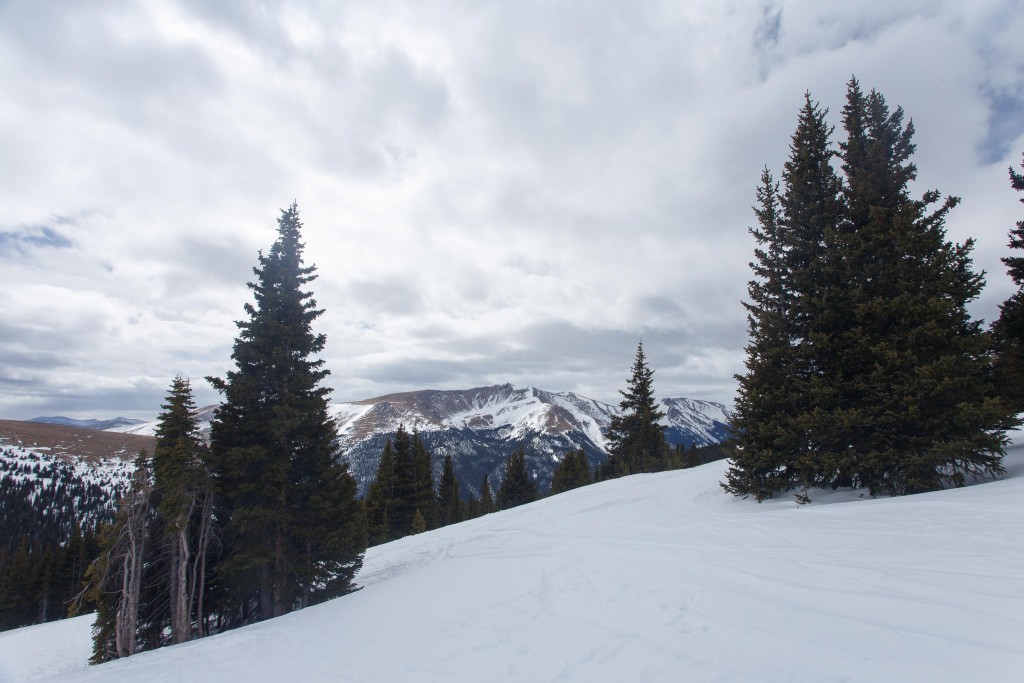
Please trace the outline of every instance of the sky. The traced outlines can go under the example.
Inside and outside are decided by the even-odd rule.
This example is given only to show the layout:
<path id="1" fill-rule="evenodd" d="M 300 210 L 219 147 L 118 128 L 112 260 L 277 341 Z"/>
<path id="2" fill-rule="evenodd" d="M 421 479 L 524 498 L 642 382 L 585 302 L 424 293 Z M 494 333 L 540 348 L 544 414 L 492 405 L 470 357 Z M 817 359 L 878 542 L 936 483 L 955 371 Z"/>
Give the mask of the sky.
<path id="1" fill-rule="evenodd" d="M 866 0 L 854 3 L 747 0 L 626 1 L 299 1 L 277 2 L 0 0 L 0 389 L 0 418 L 25 419 L 40 415 L 153 417 L 176 373 L 190 378 L 200 406 L 218 399 L 203 377 L 225 375 L 259 251 L 273 244 L 279 210 L 298 202 L 308 262 L 319 269 L 311 290 L 325 312 L 319 320 L 333 401 L 352 401 L 398 391 L 474 387 L 509 382 L 617 402 L 642 339 L 658 394 L 732 402 L 747 340 L 744 300 L 753 250 L 751 205 L 762 168 L 780 173 L 805 91 L 824 106 L 836 128 L 851 75 L 904 109 L 916 126 L 917 195 L 931 188 L 963 198 L 946 225 L 951 240 L 975 239 L 974 266 L 988 273 L 985 293 L 971 305 L 972 315 L 990 322 L 1014 288 L 999 258 L 1008 255 L 1007 234 L 1024 212 L 1007 178 L 1024 154 L 1024 1 Z"/>

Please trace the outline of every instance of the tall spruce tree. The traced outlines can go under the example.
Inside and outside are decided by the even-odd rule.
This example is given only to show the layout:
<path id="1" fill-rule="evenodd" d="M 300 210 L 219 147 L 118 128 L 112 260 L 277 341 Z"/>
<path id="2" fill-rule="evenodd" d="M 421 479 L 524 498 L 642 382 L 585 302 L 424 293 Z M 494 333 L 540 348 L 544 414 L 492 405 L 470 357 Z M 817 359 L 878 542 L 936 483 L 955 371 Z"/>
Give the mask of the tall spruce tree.
<path id="1" fill-rule="evenodd" d="M 1018 290 L 1000 306 L 1000 315 L 993 326 L 997 347 L 997 367 L 1001 392 L 1014 412 L 1024 412 L 1024 257 L 1019 250 L 1024 250 L 1024 218 L 1016 223 L 1016 227 L 1010 230 L 1008 247 L 1016 254 L 1001 259 Z M 1018 173 L 1010 166 L 1009 173 L 1011 187 L 1018 192 L 1024 192 L 1024 174 Z M 1024 204 L 1024 196 L 1019 200 Z"/>
<path id="2" fill-rule="evenodd" d="M 871 493 L 906 494 L 964 484 L 967 477 L 1001 474 L 1004 430 L 1011 423 L 1006 406 L 994 395 L 990 339 L 967 312 L 967 304 L 981 294 L 984 276 L 972 270 L 973 239 L 957 245 L 946 240 L 944 220 L 960 199 L 929 190 L 919 199 L 911 198 L 908 184 L 916 178 L 912 123 L 903 124 L 903 108 L 891 111 L 881 93 L 863 94 L 856 79 L 850 80 L 843 120 L 847 136 L 840 155 L 847 180 L 844 193 L 847 219 L 840 227 L 840 245 L 843 255 L 840 279 L 847 284 L 846 328 L 838 334 L 834 359 L 843 389 L 843 404 L 828 417 L 840 429 L 832 440 L 841 451 L 836 484 L 852 483 L 868 488 Z"/>
<path id="3" fill-rule="evenodd" d="M 329 373 L 316 356 L 324 349 L 325 335 L 313 333 L 311 324 L 323 313 L 305 287 L 315 279 L 315 267 L 304 265 L 298 208 L 294 203 L 278 218 L 278 237 L 267 255 L 260 252 L 255 281 L 249 284 L 256 302 L 245 306 L 247 318 L 237 323 L 240 331 L 231 354 L 237 369 L 228 372 L 226 379 L 207 378 L 225 397 L 212 422 L 210 460 L 218 495 L 218 515 L 224 534 L 224 554 L 216 569 L 223 591 L 222 613 L 229 623 L 243 623 L 275 617 L 309 603 L 350 591 L 352 577 L 360 565 L 366 537 L 357 505 L 355 482 L 337 456 L 335 427 L 328 413 L 328 389 L 320 384 Z"/>
<path id="4" fill-rule="evenodd" d="M 612 418 L 607 433 L 609 457 L 602 470 L 602 478 L 611 478 L 634 473 L 659 471 L 665 468 L 669 448 L 659 421 L 666 416 L 659 408 L 654 396 L 653 383 L 653 370 L 648 367 L 641 341 L 638 345 L 631 376 L 627 383 L 627 390 L 619 390 L 623 398 L 620 403 L 621 413 Z"/>
<path id="5" fill-rule="evenodd" d="M 762 499 L 797 482 L 805 488 L 820 482 L 824 455 L 814 446 L 824 406 L 834 403 L 836 388 L 828 379 L 831 330 L 837 323 L 837 304 L 842 294 L 842 283 L 836 279 L 834 264 L 839 259 L 833 247 L 841 214 L 841 182 L 830 163 L 835 154 L 830 143 L 832 129 L 826 122 L 827 113 L 806 92 L 782 176 L 783 193 L 765 168 L 757 192 L 759 228 L 749 229 L 758 244 L 752 269 L 756 278 L 747 285 L 751 301 L 746 304 L 751 341 L 747 348 L 747 375 L 737 376 L 740 388 L 734 420 L 737 447 L 725 486 L 730 492 Z"/>

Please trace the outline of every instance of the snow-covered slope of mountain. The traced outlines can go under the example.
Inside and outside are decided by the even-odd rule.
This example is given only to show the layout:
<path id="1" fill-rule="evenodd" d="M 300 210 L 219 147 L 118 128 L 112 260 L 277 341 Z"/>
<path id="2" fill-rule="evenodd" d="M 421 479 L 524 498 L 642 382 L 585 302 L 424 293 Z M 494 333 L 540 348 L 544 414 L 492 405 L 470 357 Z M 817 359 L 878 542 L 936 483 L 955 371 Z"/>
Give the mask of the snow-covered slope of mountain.
<path id="1" fill-rule="evenodd" d="M 797 506 L 789 497 L 760 504 L 728 497 L 719 488 L 724 462 L 688 470 L 622 478 L 370 549 L 357 581 L 364 589 L 325 604 L 239 630 L 96 667 L 87 667 L 89 620 L 49 624 L 0 634 L 0 680 L 15 683 L 49 675 L 53 681 L 128 683 L 164 681 L 274 683 L 282 681 L 476 682 L 481 680 L 599 682 L 605 681 L 798 683 L 903 681 L 1000 683 L 1019 680 L 1024 667 L 1024 587 L 1024 458 L 1019 450 L 1007 457 L 1008 475 L 1004 480 L 953 490 L 892 499 L 865 499 L 857 491 L 815 492 L 811 505 Z"/>
<path id="2" fill-rule="evenodd" d="M 109 419 L 76 419 L 59 416 L 33 418 L 27 421 L 39 423 L 51 424 L 107 431 L 124 431 L 146 423 L 143 420 L 121 417 Z"/>
<path id="3" fill-rule="evenodd" d="M 532 387 L 520 388 L 508 384 L 464 390 L 430 390 L 395 394 L 332 406 L 339 429 L 342 448 L 363 491 L 372 482 L 384 442 L 402 423 L 410 430 L 417 429 L 433 456 L 438 475 L 444 454 L 451 454 L 463 488 L 476 494 L 484 473 L 494 482 L 500 481 L 505 457 L 520 444 L 526 446 L 528 465 L 544 491 L 561 457 L 570 449 L 583 448 L 594 465 L 606 456 L 605 432 L 619 408 L 568 392 L 552 392 Z M 666 435 L 671 443 L 687 445 L 715 443 L 725 438 L 729 418 L 723 404 L 681 398 L 664 400 Z"/>
<path id="4" fill-rule="evenodd" d="M 0 436 L 0 495 L 3 501 L 0 511 L 6 518 L 18 520 L 19 531 L 30 536 L 44 527 L 58 526 L 64 534 L 70 535 L 74 524 L 84 528 L 113 521 L 117 496 L 126 489 L 135 467 L 134 460 L 117 457 L 86 458 L 54 453 L 50 447 L 41 446 L 25 447 Z"/>

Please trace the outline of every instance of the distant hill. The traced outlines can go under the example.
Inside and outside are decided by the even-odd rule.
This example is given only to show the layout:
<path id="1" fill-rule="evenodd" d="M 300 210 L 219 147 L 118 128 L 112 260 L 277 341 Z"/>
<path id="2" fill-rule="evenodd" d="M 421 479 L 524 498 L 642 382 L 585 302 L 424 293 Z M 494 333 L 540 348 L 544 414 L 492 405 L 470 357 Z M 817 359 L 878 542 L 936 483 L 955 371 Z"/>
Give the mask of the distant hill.
<path id="1" fill-rule="evenodd" d="M 65 426 L 98 430 L 111 430 L 119 428 L 128 428 L 138 425 L 145 424 L 146 420 L 141 420 L 122 417 L 118 417 L 111 419 L 102 420 L 96 419 L 79 419 L 69 418 L 62 416 L 53 416 L 49 417 L 38 417 L 27 420 L 30 422 L 60 425 Z"/>
<path id="2" fill-rule="evenodd" d="M 85 427 L 78 427 L 29 421 L 0 420 L 0 441 L 12 446 L 16 446 L 30 450 L 46 452 L 58 457 L 91 462 L 106 459 L 133 460 L 142 449 L 152 452 L 155 441 L 153 437 L 133 434 L 125 434 Z"/>

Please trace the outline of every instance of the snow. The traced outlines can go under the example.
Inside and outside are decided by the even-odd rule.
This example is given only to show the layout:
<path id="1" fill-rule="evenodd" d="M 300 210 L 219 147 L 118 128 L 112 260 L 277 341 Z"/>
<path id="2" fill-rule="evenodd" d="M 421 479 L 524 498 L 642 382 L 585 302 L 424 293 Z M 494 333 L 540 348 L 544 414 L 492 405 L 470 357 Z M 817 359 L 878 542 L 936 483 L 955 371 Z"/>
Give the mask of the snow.
<path id="1" fill-rule="evenodd" d="M 364 589 L 343 598 L 257 625 L 97 667 L 88 667 L 87 621 L 73 620 L 0 634 L 0 680 L 13 682 L 48 676 L 61 681 L 245 681 L 253 683 L 292 681 L 742 681 L 791 682 L 860 681 L 1019 681 L 1024 662 L 1024 453 L 1015 449 L 1007 459 L 1009 475 L 1002 480 L 955 490 L 891 499 L 868 499 L 855 492 L 814 492 L 815 503 L 799 507 L 789 497 L 758 504 L 724 495 L 719 488 L 725 465 L 720 462 L 685 471 L 635 476 L 595 485 L 529 505 L 370 549 L 358 580 Z"/>

